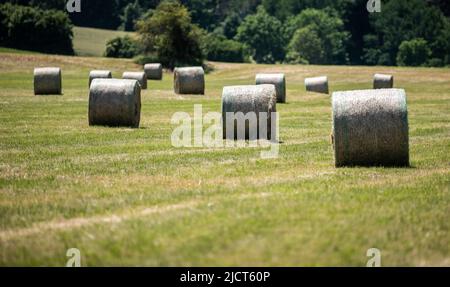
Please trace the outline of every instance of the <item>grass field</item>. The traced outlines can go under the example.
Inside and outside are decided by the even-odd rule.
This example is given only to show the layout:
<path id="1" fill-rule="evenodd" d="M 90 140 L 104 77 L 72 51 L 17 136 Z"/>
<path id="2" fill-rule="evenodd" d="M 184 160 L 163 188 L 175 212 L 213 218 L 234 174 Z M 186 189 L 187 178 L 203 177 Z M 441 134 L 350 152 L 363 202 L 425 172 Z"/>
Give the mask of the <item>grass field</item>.
<path id="1" fill-rule="evenodd" d="M 39 54 L 39 52 L 32 51 L 20 50 L 12 48 L 2 47 L 0 47 L 0 53 L 18 54 Z"/>
<path id="2" fill-rule="evenodd" d="M 95 56 L 99 57 L 103 55 L 105 51 L 106 43 L 110 40 L 116 37 L 121 37 L 127 35 L 133 36 L 135 33 L 120 31 L 99 29 L 93 28 L 78 27 L 74 27 L 73 30 L 74 36 L 73 41 L 74 49 L 77 55 L 82 56 Z"/>
<path id="3" fill-rule="evenodd" d="M 118 77 L 123 71 L 141 69 L 129 60 L 66 57 L 1 53 L 0 59 L 0 265 L 39 265 L 64 266 L 67 260 L 66 249 L 75 247 L 81 251 L 82 265 L 212 266 L 312 266 L 325 265 L 366 266 L 366 250 L 372 247 L 380 248 L 383 266 L 450 266 L 450 69 L 412 68 L 263 65 L 212 63 L 216 70 L 206 76 L 206 96 L 177 96 L 172 91 L 172 75 L 165 72 L 163 81 L 150 81 L 148 90 L 142 92 L 141 129 L 89 127 L 87 117 L 88 91 L 87 76 L 90 69 L 108 68 Z M 371 77 L 376 71 L 395 74 L 396 86 L 406 88 L 409 108 L 411 168 L 335 168 L 329 137 L 331 126 L 331 105 L 329 96 L 304 92 L 303 78 L 310 76 L 328 74 L 332 90 L 371 88 Z M 173 112 L 184 111 L 193 114 L 193 104 L 203 104 L 204 112 L 219 111 L 222 86 L 236 84 L 253 84 L 256 72 L 277 71 L 286 73 L 288 86 L 287 95 L 288 103 L 276 106 L 280 116 L 280 153 L 278 159 L 264 160 L 258 155 L 263 148 L 173 148 L 169 137 L 174 127 L 170 122 Z M 33 96 L 33 66 L 62 66 L 64 96 Z"/>

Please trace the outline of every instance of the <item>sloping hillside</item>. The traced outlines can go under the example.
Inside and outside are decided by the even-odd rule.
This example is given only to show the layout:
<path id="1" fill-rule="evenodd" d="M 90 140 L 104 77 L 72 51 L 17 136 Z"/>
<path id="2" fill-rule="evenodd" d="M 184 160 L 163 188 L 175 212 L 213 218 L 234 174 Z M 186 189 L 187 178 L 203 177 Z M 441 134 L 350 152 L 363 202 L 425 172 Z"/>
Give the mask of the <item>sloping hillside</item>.
<path id="1" fill-rule="evenodd" d="M 74 27 L 74 34 L 73 43 L 76 54 L 80 56 L 102 56 L 105 50 L 106 43 L 110 40 L 116 37 L 128 35 L 132 36 L 135 35 L 134 33 L 121 31 L 108 30 L 91 28 L 79 27 Z"/>

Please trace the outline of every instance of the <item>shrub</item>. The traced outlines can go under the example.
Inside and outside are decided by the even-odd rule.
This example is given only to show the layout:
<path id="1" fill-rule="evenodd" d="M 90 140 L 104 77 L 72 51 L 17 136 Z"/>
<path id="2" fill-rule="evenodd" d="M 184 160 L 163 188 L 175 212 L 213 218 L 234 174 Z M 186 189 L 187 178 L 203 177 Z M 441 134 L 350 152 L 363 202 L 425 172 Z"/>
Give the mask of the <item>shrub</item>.
<path id="1" fill-rule="evenodd" d="M 123 36 L 125 37 L 117 37 L 109 41 L 108 41 L 104 55 L 104 56 L 108 57 L 117 58 L 131 58 L 137 55 L 138 53 L 138 49 L 137 44 L 132 38 L 128 36 Z"/>
<path id="2" fill-rule="evenodd" d="M 426 65 L 430 67 L 443 67 L 444 65 L 444 61 L 441 59 L 437 58 L 433 58 L 429 60 L 428 61 Z"/>
<path id="3" fill-rule="evenodd" d="M 419 38 L 408 41 L 404 41 L 400 44 L 397 56 L 397 64 L 400 66 L 422 66 L 426 64 L 431 54 L 431 51 L 427 43 L 424 39 Z"/>
<path id="4" fill-rule="evenodd" d="M 153 54 L 147 54 L 145 55 L 138 55 L 134 60 L 135 63 L 137 64 L 144 65 L 148 63 L 158 63 L 160 62 L 157 56 Z"/>
<path id="5" fill-rule="evenodd" d="M 15 48 L 49 53 L 73 55 L 74 53 L 72 42 L 73 35 L 71 22 L 67 15 L 63 12 L 55 10 L 44 10 L 37 8 L 8 4 L 0 4 L 0 43 L 5 46 Z"/>
<path id="6" fill-rule="evenodd" d="M 204 44 L 204 53 L 207 59 L 212 61 L 235 62 L 245 62 L 244 48 L 242 44 L 236 41 L 226 39 L 223 35 L 208 34 L 203 38 Z"/>

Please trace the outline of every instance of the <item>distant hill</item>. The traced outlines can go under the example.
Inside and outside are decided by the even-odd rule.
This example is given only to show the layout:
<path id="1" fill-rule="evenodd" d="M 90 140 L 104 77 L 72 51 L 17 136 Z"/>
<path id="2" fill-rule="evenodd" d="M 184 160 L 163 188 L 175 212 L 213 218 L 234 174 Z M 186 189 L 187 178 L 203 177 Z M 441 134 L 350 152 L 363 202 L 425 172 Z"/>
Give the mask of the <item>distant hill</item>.
<path id="1" fill-rule="evenodd" d="M 102 56 L 105 50 L 106 43 L 110 40 L 116 37 L 128 35 L 133 36 L 136 34 L 132 32 L 127 32 L 121 31 L 100 29 L 92 28 L 78 27 L 74 27 L 73 31 L 74 33 L 73 43 L 74 49 L 77 55 L 82 56 Z"/>

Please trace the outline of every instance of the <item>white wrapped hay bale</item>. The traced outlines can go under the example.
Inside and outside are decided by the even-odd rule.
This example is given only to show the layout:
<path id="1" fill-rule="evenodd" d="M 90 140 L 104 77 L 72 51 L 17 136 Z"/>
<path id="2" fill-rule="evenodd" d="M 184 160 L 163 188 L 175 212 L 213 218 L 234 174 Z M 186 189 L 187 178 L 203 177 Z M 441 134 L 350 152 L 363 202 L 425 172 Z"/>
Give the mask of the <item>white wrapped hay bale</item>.
<path id="1" fill-rule="evenodd" d="M 174 73 L 174 90 L 176 94 L 199 94 L 204 95 L 205 89 L 205 82 L 204 71 L 202 67 L 186 67 L 184 68 L 175 68 Z"/>
<path id="2" fill-rule="evenodd" d="M 89 100 L 89 125 L 123 126 L 133 127 L 135 128 L 139 127 L 140 120 L 141 100 L 141 87 L 137 80 L 105 79 L 94 79 L 90 87 Z"/>
<path id="3" fill-rule="evenodd" d="M 285 75 L 280 73 L 272 73 L 270 74 L 257 74 L 256 77 L 256 85 L 267 84 L 272 84 L 274 85 L 276 90 L 277 102 L 280 103 L 285 103 L 286 101 L 286 86 Z"/>
<path id="4" fill-rule="evenodd" d="M 271 129 L 273 121 L 277 120 L 272 118 L 271 112 L 276 112 L 276 90 L 274 85 L 270 84 L 262 84 L 264 85 L 234 86 L 228 86 L 223 88 L 222 101 L 223 138 L 232 140 L 237 139 L 272 139 L 271 135 L 276 132 Z M 233 118 L 228 118 L 228 122 L 233 127 L 234 131 L 227 131 L 227 117 L 232 116 L 236 117 L 237 113 L 242 113 L 244 117 L 251 118 L 251 113 L 254 113 L 256 120 L 252 122 L 249 119 L 240 125 L 245 127 L 245 134 L 240 136 L 237 130 L 239 125 L 235 119 L 233 122 Z M 266 134 L 260 134 L 260 123 L 266 122 Z"/>
<path id="5" fill-rule="evenodd" d="M 373 82 L 374 89 L 388 89 L 393 88 L 393 85 L 394 79 L 392 75 L 382 74 L 375 74 L 374 77 L 374 84 Z"/>
<path id="6" fill-rule="evenodd" d="M 139 83 L 141 87 L 141 89 L 147 89 L 147 77 L 145 73 L 146 72 L 124 72 L 122 76 L 123 79 L 130 79 L 137 80 Z"/>
<path id="7" fill-rule="evenodd" d="M 329 94 L 328 79 L 326 76 L 322 76 L 320 77 L 306 78 L 305 81 L 305 86 L 307 91 L 320 93 Z"/>
<path id="8" fill-rule="evenodd" d="M 94 79 L 108 78 L 112 78 L 112 74 L 111 71 L 103 70 L 92 70 L 89 75 L 89 87 Z"/>
<path id="9" fill-rule="evenodd" d="M 62 94 L 62 80 L 61 69 L 57 67 L 45 67 L 41 68 L 34 68 L 34 91 L 35 95 L 58 95 Z"/>
<path id="10" fill-rule="evenodd" d="M 408 119 L 406 97 L 404 89 L 379 89 L 377 90 L 364 90 L 340 92 L 333 93 L 332 98 L 333 122 L 333 139 L 335 158 L 336 167 L 347 166 L 409 166 L 409 150 Z"/>
<path id="11" fill-rule="evenodd" d="M 158 63 L 149 63 L 144 65 L 144 70 L 147 77 L 147 79 L 156 80 L 162 80 L 163 71 L 162 64 Z"/>

